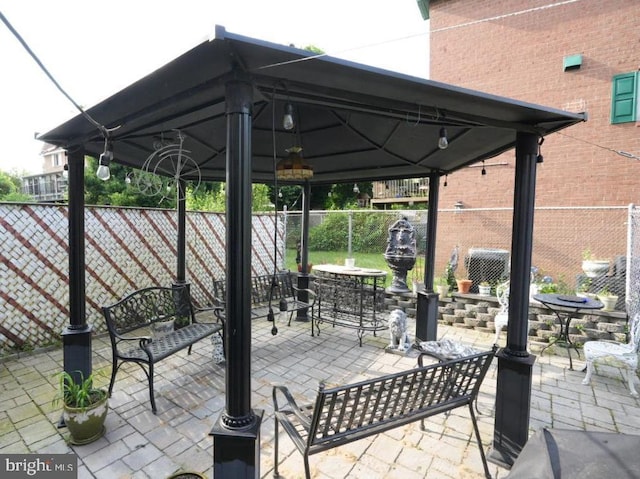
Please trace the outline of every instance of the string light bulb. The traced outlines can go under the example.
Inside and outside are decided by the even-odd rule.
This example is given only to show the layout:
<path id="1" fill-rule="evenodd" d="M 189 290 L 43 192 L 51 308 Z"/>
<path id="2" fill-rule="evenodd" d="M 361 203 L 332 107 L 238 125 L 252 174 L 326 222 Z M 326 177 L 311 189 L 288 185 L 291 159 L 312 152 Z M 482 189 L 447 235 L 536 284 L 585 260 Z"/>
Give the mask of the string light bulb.
<path id="1" fill-rule="evenodd" d="M 291 103 L 287 103 L 285 106 L 285 112 L 283 118 L 283 125 L 284 129 L 289 131 L 293 129 L 295 125 L 293 115 L 293 107 Z"/>
<path id="2" fill-rule="evenodd" d="M 448 175 L 449 174 L 445 175 L 444 187 L 447 187 L 448 185 Z"/>
<path id="3" fill-rule="evenodd" d="M 447 148 L 449 144 L 447 136 L 447 132 L 446 128 L 442 127 L 441 126 L 439 134 L 438 147 L 438 148 L 442 149 L 446 149 Z"/>
<path id="4" fill-rule="evenodd" d="M 111 144 L 105 141 L 105 148 L 99 159 L 99 164 L 98 168 L 96 172 L 96 176 L 100 179 L 104 181 L 109 180 L 110 176 L 110 171 L 109 167 L 110 163 L 113 158 L 113 153 L 112 149 Z"/>
<path id="5" fill-rule="evenodd" d="M 481 175 L 486 175 L 486 172 L 485 163 L 483 159 L 482 166 Z"/>

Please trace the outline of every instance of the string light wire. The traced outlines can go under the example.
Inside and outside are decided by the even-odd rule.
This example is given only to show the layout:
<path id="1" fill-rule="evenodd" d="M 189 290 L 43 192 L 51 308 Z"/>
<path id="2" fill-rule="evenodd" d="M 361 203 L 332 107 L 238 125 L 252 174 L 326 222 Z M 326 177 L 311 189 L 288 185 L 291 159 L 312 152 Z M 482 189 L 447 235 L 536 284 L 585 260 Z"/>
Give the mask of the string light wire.
<path id="1" fill-rule="evenodd" d="M 0 18 L 5 25 L 36 63 L 54 85 L 74 106 L 90 123 L 100 130 L 105 140 L 109 137 L 110 132 L 116 130 L 120 126 L 109 129 L 95 120 L 78 104 L 72 98 L 62 87 L 44 65 L 38 57 L 29 46 L 17 30 L 12 25 L 2 12 L 0 10 Z"/>

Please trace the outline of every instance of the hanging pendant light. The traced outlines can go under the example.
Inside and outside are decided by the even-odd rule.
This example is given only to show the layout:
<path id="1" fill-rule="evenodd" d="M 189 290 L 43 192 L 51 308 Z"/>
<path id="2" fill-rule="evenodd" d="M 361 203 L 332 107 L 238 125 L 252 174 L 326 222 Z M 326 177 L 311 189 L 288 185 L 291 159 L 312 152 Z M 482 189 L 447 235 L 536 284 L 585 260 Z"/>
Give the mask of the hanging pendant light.
<path id="1" fill-rule="evenodd" d="M 302 150 L 301 147 L 294 146 L 286 150 L 288 156 L 279 161 L 276 166 L 276 174 L 278 180 L 287 181 L 299 181 L 311 179 L 313 175 L 313 169 L 303 158 L 301 154 Z"/>

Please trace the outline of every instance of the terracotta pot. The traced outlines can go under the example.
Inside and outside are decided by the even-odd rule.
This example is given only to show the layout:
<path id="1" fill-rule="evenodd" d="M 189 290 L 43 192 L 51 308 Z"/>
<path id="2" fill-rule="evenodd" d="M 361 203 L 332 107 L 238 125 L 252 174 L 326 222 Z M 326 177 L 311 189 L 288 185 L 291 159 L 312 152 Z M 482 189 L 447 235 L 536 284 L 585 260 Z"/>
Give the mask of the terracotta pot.
<path id="1" fill-rule="evenodd" d="M 313 264 L 311 263 L 308 264 L 307 273 L 309 273 L 311 271 Z M 302 272 L 302 264 L 297 264 L 298 272 Z"/>
<path id="2" fill-rule="evenodd" d="M 456 280 L 458 288 L 458 292 L 464 294 L 469 293 L 472 284 L 472 280 L 468 279 L 462 279 L 460 280 Z"/>

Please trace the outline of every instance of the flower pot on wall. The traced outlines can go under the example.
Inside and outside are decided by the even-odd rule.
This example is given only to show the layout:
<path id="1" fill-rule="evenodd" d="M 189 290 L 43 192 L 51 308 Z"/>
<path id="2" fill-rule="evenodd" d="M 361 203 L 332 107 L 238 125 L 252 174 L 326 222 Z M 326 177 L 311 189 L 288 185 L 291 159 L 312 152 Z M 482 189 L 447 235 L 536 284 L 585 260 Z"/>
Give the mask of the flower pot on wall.
<path id="1" fill-rule="evenodd" d="M 598 300 L 603 303 L 604 307 L 603 306 L 603 311 L 614 311 L 615 309 L 616 304 L 618 300 L 618 296 L 613 295 L 609 295 L 607 296 L 598 296 Z"/>
<path id="2" fill-rule="evenodd" d="M 605 274 L 609 271 L 609 267 L 610 263 L 608 260 L 583 260 L 582 264 L 582 268 L 586 276 L 590 278 L 594 278 Z"/>
<path id="3" fill-rule="evenodd" d="M 413 288 L 413 293 L 416 294 L 420 291 L 424 290 L 425 288 L 425 283 L 422 281 L 413 280 L 412 284 Z"/>
<path id="4" fill-rule="evenodd" d="M 449 286 L 447 285 L 438 285 L 437 284 L 436 289 L 441 299 L 447 296 L 449 291 Z"/>
<path id="5" fill-rule="evenodd" d="M 472 280 L 468 279 L 459 279 L 461 280 L 456 280 L 456 281 L 458 288 L 458 292 L 464 294 L 470 293 L 469 292 L 472 284 Z"/>
<path id="6" fill-rule="evenodd" d="M 491 295 L 491 286 L 489 285 L 479 285 L 478 287 L 480 296 L 481 295 L 485 295 L 487 296 Z"/>

